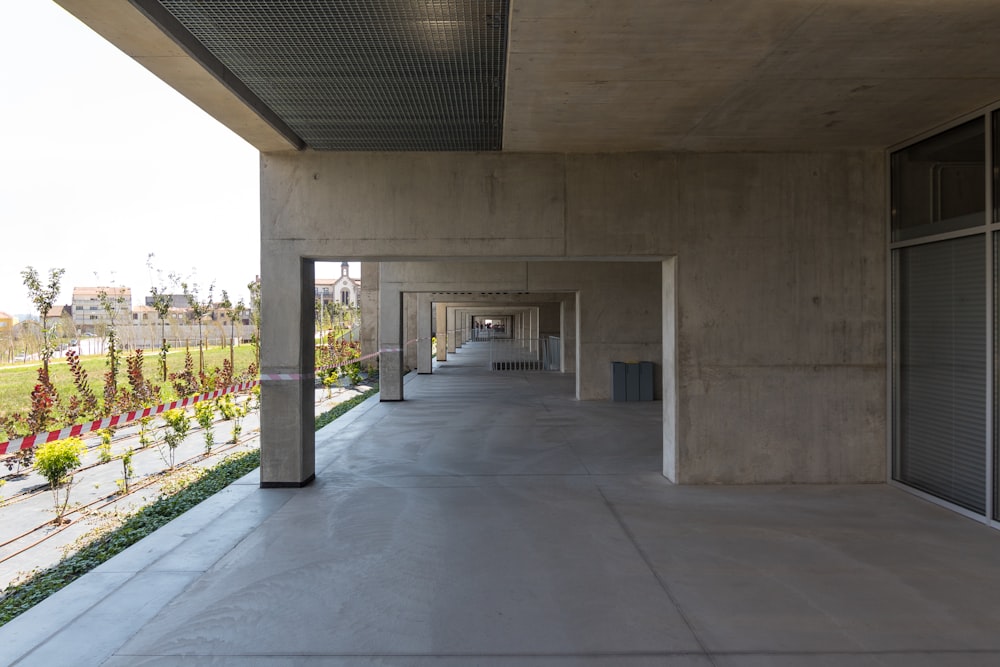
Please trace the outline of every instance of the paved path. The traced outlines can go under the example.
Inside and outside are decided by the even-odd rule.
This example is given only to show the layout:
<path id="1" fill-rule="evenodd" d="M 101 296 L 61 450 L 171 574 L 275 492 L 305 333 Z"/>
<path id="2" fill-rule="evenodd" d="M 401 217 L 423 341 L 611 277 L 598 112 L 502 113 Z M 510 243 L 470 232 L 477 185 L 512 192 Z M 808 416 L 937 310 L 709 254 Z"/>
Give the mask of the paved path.
<path id="1" fill-rule="evenodd" d="M 489 373 L 477 346 L 469 344 L 427 376 L 408 376 L 404 403 L 367 402 L 318 434 L 318 479 L 308 488 L 260 490 L 251 475 L 0 630 L 0 646 L 16 665 L 425 666 L 649 666 L 690 667 L 994 666 L 1000 663 L 1000 533 L 884 485 L 840 486 L 677 487 L 659 476 L 660 403 L 581 403 L 572 399 L 572 377 L 541 373 Z"/>

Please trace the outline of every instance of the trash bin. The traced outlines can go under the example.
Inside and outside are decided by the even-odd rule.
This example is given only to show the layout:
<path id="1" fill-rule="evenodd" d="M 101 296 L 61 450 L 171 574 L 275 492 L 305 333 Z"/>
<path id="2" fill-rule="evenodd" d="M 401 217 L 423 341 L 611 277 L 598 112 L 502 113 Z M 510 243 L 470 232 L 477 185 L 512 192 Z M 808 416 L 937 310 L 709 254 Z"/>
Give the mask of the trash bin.
<path id="1" fill-rule="evenodd" d="M 653 379 L 654 374 L 653 367 L 653 362 L 612 362 L 612 397 L 614 401 L 652 401 L 654 396 Z"/>

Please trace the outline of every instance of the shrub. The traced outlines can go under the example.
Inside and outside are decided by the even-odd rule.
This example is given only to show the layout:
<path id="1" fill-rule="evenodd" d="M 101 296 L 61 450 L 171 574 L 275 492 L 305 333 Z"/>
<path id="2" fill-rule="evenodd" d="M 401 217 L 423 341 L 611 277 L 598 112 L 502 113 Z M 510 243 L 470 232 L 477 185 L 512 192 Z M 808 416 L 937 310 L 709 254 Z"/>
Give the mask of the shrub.
<path id="1" fill-rule="evenodd" d="M 112 451 L 111 451 L 113 431 L 109 428 L 99 430 L 101 441 L 101 443 L 98 448 L 99 461 L 102 463 L 109 463 L 113 458 Z"/>
<path id="2" fill-rule="evenodd" d="M 198 423 L 202 427 L 205 446 L 206 455 L 210 454 L 214 443 L 214 434 L 212 427 L 215 417 L 215 409 L 212 401 L 203 401 L 195 404 L 195 417 Z"/>
<path id="3" fill-rule="evenodd" d="M 250 410 L 250 404 L 248 400 L 242 404 L 235 404 L 233 410 L 233 414 L 231 434 L 231 443 L 236 444 L 237 443 L 242 430 L 242 422 Z"/>
<path id="4" fill-rule="evenodd" d="M 56 518 L 53 523 L 60 524 L 67 510 L 73 478 L 71 472 L 80 466 L 80 456 L 86 450 L 82 440 L 76 437 L 71 437 L 64 440 L 57 440 L 43 445 L 37 448 L 34 466 L 38 471 L 48 482 L 54 498 Z"/>
<path id="5" fill-rule="evenodd" d="M 134 473 L 134 468 L 132 462 L 134 451 L 131 447 L 121 457 L 123 472 L 123 478 L 120 480 L 116 480 L 119 490 L 124 495 L 129 493 L 130 481 Z"/>
<path id="6" fill-rule="evenodd" d="M 175 463 L 175 455 L 176 449 L 186 437 L 190 429 L 190 419 L 184 409 L 175 409 L 163 412 L 163 418 L 166 422 L 168 427 L 163 435 L 163 439 L 168 449 L 168 455 L 166 461 L 170 469 L 173 470 Z"/>
<path id="7" fill-rule="evenodd" d="M 215 399 L 215 406 L 223 421 L 229 421 L 235 417 L 237 407 L 234 402 L 232 395 L 226 394 Z"/>

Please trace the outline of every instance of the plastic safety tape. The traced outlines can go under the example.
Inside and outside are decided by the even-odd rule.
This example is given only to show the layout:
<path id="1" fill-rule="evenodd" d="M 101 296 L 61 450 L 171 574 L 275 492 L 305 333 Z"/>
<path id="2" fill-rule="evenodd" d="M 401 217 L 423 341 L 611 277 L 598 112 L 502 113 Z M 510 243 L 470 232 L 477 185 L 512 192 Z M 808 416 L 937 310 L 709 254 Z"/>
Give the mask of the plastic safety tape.
<path id="1" fill-rule="evenodd" d="M 13 451 L 29 449 L 37 445 L 70 437 L 83 435 L 106 428 L 124 425 L 142 418 L 159 414 L 167 410 L 186 407 L 201 401 L 213 399 L 226 394 L 244 391 L 256 386 L 260 381 L 251 381 L 176 401 L 151 407 L 68 427 L 58 430 L 35 434 L 0 443 L 0 456 Z"/>
<path id="2" fill-rule="evenodd" d="M 157 415 L 167 410 L 186 407 L 201 401 L 213 399 L 226 394 L 245 391 L 264 381 L 290 381 L 315 378 L 315 374 L 292 374 L 281 373 L 277 374 L 261 374 L 258 380 L 240 384 L 172 402 L 72 426 L 57 430 L 30 435 L 0 443 L 0 457 L 14 451 L 29 449 L 37 445 L 72 437 L 76 437 L 114 426 L 121 426 L 145 417 Z M 396 347 L 386 347 L 381 350 L 340 364 L 325 366 L 317 370 L 325 370 L 339 367 L 376 357 L 382 352 L 399 352 L 402 348 Z M 417 338 L 404 343 L 408 345 L 417 342 Z"/>

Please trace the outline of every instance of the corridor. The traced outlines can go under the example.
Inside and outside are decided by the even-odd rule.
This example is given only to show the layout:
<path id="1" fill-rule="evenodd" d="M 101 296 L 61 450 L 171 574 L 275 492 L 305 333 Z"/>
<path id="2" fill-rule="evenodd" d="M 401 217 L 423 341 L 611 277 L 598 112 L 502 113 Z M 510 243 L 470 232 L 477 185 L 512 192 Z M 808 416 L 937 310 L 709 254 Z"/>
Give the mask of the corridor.
<path id="1" fill-rule="evenodd" d="M 252 475 L 97 569 L 0 630 L 1 655 L 18 665 L 423 666 L 722 666 L 726 667 L 879 665 L 968 667 L 1000 664 L 1000 534 L 886 485 L 699 487 L 672 486 L 660 474 L 661 403 L 578 402 L 573 397 L 573 377 L 554 372 L 489 372 L 487 343 L 469 343 L 427 375 L 407 377 L 404 403 L 367 402 L 317 434 L 317 481 L 303 489 L 259 489 Z"/>

